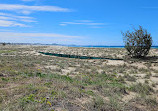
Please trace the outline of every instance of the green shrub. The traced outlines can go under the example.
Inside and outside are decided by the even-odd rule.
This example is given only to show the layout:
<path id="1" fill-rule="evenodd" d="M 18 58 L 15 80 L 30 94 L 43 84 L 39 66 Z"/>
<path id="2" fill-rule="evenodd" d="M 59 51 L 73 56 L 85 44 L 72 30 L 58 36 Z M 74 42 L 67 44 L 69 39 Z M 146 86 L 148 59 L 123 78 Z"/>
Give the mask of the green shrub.
<path id="1" fill-rule="evenodd" d="M 127 50 L 129 55 L 133 57 L 139 58 L 144 57 L 148 54 L 152 44 L 152 39 L 151 34 L 148 33 L 147 30 L 142 28 L 142 26 L 139 26 L 139 29 L 133 29 L 135 30 L 131 32 L 129 31 L 128 31 L 124 33 L 122 33 L 123 37 L 124 37 L 125 47 Z"/>

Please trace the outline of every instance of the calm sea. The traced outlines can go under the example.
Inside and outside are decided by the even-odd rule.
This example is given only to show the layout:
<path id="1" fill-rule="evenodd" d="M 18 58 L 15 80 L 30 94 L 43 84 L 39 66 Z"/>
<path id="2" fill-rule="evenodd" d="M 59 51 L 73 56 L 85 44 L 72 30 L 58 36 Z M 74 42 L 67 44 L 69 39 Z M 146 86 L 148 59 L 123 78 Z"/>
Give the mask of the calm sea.
<path id="1" fill-rule="evenodd" d="M 124 46 L 84 46 L 74 45 L 70 45 L 67 47 L 80 47 L 93 48 L 124 48 Z M 152 46 L 152 48 L 153 48 L 156 49 L 154 48 L 158 49 L 158 46 Z"/>

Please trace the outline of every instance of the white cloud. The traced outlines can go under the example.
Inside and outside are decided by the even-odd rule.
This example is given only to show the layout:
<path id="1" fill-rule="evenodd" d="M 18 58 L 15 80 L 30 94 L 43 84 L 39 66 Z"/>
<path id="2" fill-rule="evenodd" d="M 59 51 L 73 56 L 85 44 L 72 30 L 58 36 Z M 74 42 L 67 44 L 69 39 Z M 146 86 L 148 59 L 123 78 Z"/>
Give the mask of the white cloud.
<path id="1" fill-rule="evenodd" d="M 13 21 L 4 20 L 0 20 L 0 27 L 11 27 L 16 26 L 23 27 L 27 27 L 27 25 L 23 24 Z"/>
<path id="2" fill-rule="evenodd" d="M 26 15 L 28 15 L 32 13 L 32 11 L 24 10 L 18 12 Z"/>
<path id="3" fill-rule="evenodd" d="M 35 18 L 27 16 L 18 16 L 10 14 L 4 13 L 0 13 L 0 19 L 7 20 L 14 20 L 28 22 L 36 22 L 35 19 Z"/>
<path id="4" fill-rule="evenodd" d="M 73 22 L 61 22 L 60 24 L 61 26 L 72 25 L 82 25 L 95 26 L 102 26 L 107 24 L 103 23 L 97 23 L 90 20 L 77 20 Z"/>
<path id="5" fill-rule="evenodd" d="M 1 16 L 0 15 L 0 19 L 6 20 L 11 18 L 8 17 L 2 16 Z"/>
<path id="6" fill-rule="evenodd" d="M 56 12 L 70 12 L 71 10 L 70 9 L 54 6 L 30 6 L 26 5 L 12 4 L 0 4 L 0 10 L 17 11 L 16 12 L 25 14 L 29 14 L 33 12 L 34 11 L 41 11 Z"/>
<path id="7" fill-rule="evenodd" d="M 0 13 L 0 27 L 13 27 L 17 26 L 22 27 L 29 27 L 23 23 L 20 22 L 26 22 L 24 23 L 28 22 L 26 23 L 31 22 L 36 22 L 33 17 L 23 16 L 18 16 L 10 14 L 4 13 Z"/>

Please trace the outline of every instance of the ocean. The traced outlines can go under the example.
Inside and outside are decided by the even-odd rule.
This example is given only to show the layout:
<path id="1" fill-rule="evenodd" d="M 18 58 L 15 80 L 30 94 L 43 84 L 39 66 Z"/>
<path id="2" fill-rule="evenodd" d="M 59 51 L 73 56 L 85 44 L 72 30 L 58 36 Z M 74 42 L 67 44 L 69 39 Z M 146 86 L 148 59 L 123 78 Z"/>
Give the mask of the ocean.
<path id="1" fill-rule="evenodd" d="M 79 47 L 92 48 L 124 48 L 126 46 L 98 46 L 86 45 L 88 46 L 84 45 L 86 46 L 82 45 L 84 46 L 80 45 L 68 45 L 68 47 Z M 158 49 L 158 46 L 153 46 L 150 48 L 157 49 Z"/>

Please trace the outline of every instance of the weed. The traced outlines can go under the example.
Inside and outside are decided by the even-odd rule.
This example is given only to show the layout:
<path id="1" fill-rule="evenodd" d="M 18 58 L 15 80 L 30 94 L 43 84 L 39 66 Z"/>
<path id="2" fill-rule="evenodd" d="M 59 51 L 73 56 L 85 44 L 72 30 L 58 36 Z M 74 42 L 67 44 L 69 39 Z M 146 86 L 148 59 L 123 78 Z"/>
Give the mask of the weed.
<path id="1" fill-rule="evenodd" d="M 129 89 L 132 91 L 136 92 L 143 95 L 148 95 L 152 93 L 150 92 L 154 92 L 153 88 L 151 87 L 147 84 L 137 83 L 138 84 L 133 84 L 132 87 L 131 85 Z"/>
<path id="2" fill-rule="evenodd" d="M 131 75 L 128 74 L 124 75 L 124 78 L 126 78 L 128 82 L 129 81 L 135 82 L 136 80 L 137 79 L 133 76 L 129 76 Z"/>
<path id="3" fill-rule="evenodd" d="M 8 82 L 9 80 L 9 78 L 1 78 L 2 81 Z"/>

